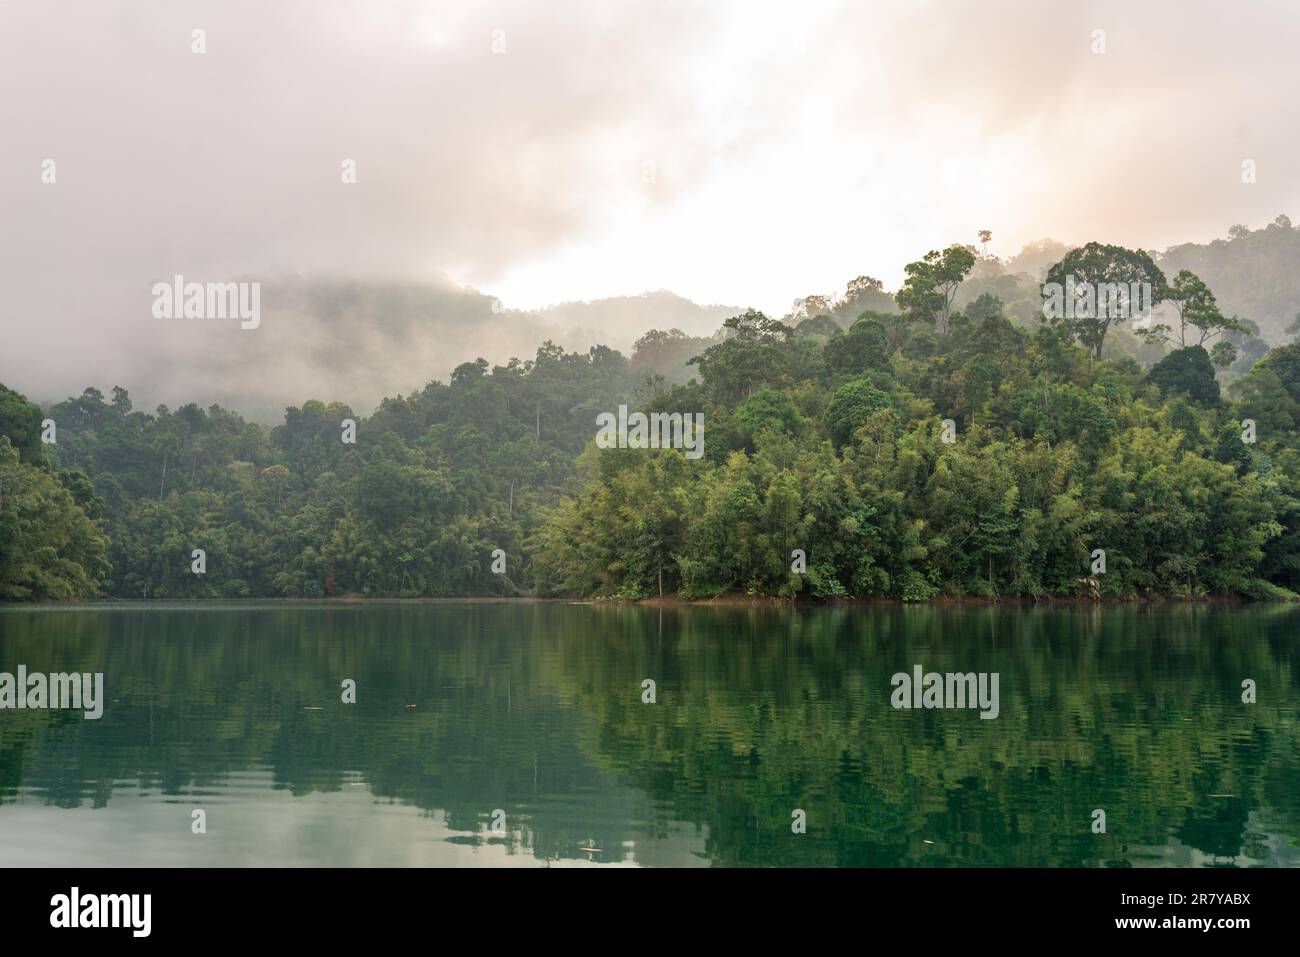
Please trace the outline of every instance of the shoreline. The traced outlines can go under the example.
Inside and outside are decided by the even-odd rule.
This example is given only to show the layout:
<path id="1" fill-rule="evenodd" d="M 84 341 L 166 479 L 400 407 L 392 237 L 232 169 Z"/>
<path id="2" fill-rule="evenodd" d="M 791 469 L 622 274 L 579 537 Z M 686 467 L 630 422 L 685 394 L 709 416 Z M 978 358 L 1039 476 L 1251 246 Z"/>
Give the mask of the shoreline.
<path id="1" fill-rule="evenodd" d="M 1018 596 L 993 598 L 970 596 L 939 596 L 921 601 L 907 601 L 903 599 L 883 597 L 839 598 L 822 601 L 803 598 L 784 599 L 767 596 L 753 596 L 737 594 L 724 594 L 713 598 L 687 599 L 675 595 L 643 599 L 591 599 L 595 601 L 654 606 L 686 606 L 697 605 L 726 607 L 783 605 L 795 607 L 877 606 L 953 607 L 1026 606 L 1051 605 L 1085 606 L 1089 605 L 1104 606 L 1161 604 L 1195 605 L 1220 605 L 1287 604 L 1287 599 L 1252 599 L 1236 595 L 1223 595 L 1192 597 L 1164 596 L 1103 597 L 1045 596 L 1037 598 Z"/>
<path id="2" fill-rule="evenodd" d="M 850 607 L 990 607 L 1178 605 L 1238 606 L 1292 604 L 1296 599 L 1254 599 L 1238 595 L 1220 595 L 1193 597 L 1163 596 L 1104 597 L 1048 596 L 1037 598 L 1018 596 L 994 598 L 970 596 L 937 596 L 920 602 L 887 597 L 841 598 L 825 600 L 751 595 L 732 593 L 709 598 L 689 599 L 674 595 L 641 599 L 514 596 L 390 597 L 343 596 L 331 597 L 191 597 L 134 599 L 110 597 L 33 601 L 0 601 L 0 609 L 19 608 L 85 606 L 168 606 L 214 604 L 248 604 L 361 606 L 379 604 L 567 604 L 663 607 L 776 607 L 821 608 Z"/>

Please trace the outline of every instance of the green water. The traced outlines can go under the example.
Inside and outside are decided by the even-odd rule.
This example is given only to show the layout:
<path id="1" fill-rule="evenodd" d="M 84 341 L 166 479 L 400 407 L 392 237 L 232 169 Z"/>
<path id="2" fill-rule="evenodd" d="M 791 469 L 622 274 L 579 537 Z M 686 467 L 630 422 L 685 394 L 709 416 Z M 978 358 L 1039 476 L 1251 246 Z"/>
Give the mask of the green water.
<path id="1" fill-rule="evenodd" d="M 1029 609 L 899 607 L 810 609 L 680 608 L 465 602 L 449 603 L 0 607 L 0 672 L 104 672 L 104 717 L 86 721 L 80 711 L 0 710 L 0 865 L 502 865 L 1107 866 L 1300 864 L 1300 733 L 1297 729 L 1300 610 L 1277 606 Z M 998 672 L 1000 714 L 991 721 L 972 709 L 906 710 L 891 708 L 891 676 L 919 664 L 929 671 Z M 1244 679 L 1257 683 L 1257 703 L 1242 703 Z M 356 681 L 356 703 L 341 701 L 343 680 Z M 1093 809 L 1106 811 L 1106 833 L 1093 833 Z M 806 813 L 806 833 L 792 833 L 794 810 Z M 194 810 L 204 810 L 207 833 L 193 833 Z M 656 702 L 642 703 L 646 678 L 655 680 Z"/>

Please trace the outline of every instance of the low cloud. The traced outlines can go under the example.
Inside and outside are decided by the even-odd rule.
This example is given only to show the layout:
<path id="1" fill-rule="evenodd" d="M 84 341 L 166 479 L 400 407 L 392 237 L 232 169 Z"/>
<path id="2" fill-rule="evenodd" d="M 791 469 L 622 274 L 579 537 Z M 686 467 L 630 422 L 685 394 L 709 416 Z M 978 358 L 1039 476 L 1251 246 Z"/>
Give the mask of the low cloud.
<path id="1" fill-rule="evenodd" d="M 796 296 L 836 290 L 865 272 L 896 286 L 904 263 L 931 248 L 993 229 L 995 252 L 1010 254 L 1043 235 L 1153 247 L 1223 235 L 1231 222 L 1261 223 L 1300 207 L 1290 164 L 1300 145 L 1291 67 L 1300 14 L 1287 3 L 1233 8 L 1210 2 L 1054 4 L 653 2 L 183 2 L 179 3 L 0 1 L 0 216 L 0 379 L 43 399 L 120 383 L 147 402 L 227 401 L 241 410 L 274 406 L 290 390 L 358 401 L 417 385 L 476 355 L 531 354 L 546 335 L 629 345 L 650 315 L 628 303 L 542 313 L 544 305 L 670 289 L 693 300 L 784 311 Z M 255 332 L 152 320 L 150 288 L 178 273 L 199 281 L 259 279 L 282 310 Z M 456 304 L 479 299 L 497 294 L 512 311 L 468 319 Z M 376 307 L 396 288 L 413 288 L 407 317 Z M 1245 187 L 1238 173 L 1243 159 L 1257 160 L 1258 182 Z M 348 284 L 370 287 L 346 312 Z M 44 160 L 54 160 L 58 182 L 41 182 Z M 343 161 L 355 161 L 356 184 L 342 183 Z M 1105 30 L 1106 53 L 1094 54 L 1094 30 Z M 193 53 L 193 31 L 202 29 L 206 53 Z"/>

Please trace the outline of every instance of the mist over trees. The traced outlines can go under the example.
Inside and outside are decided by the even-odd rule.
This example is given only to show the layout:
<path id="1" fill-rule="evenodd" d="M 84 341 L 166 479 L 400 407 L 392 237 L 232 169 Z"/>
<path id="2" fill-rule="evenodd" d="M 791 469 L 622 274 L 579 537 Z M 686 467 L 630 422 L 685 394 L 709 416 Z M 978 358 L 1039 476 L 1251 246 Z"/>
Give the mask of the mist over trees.
<path id="1" fill-rule="evenodd" d="M 788 597 L 1081 596 L 1291 596 L 1300 586 L 1300 344 L 1266 346 L 1255 318 L 1230 308 L 1214 282 L 1215 256 L 1168 274 L 1168 257 L 1094 243 L 1068 251 L 1044 243 L 1022 254 L 1023 273 L 974 246 L 956 245 L 918 257 L 896 297 L 870 276 L 856 277 L 836 296 L 806 296 L 779 320 L 752 309 L 733 314 L 712 337 L 654 328 L 636 340 L 631 357 L 601 345 L 570 352 L 548 341 L 528 360 L 462 362 L 445 381 L 384 399 L 369 416 L 342 402 L 312 399 L 290 407 L 270 429 L 219 405 L 137 410 L 125 388 L 91 389 L 42 410 L 11 389 L 0 389 L 0 597 L 19 600 L 88 597 L 420 596 L 515 595 L 700 598 L 732 592 Z M 1151 281 L 1164 303 L 1154 326 L 1043 318 L 1043 280 L 1070 271 L 1079 279 Z M 649 412 L 705 414 L 705 457 L 689 462 L 679 450 L 595 449 L 595 417 L 622 404 Z M 1238 244 L 1262 244 L 1282 256 L 1292 239 L 1276 224 L 1207 248 L 1222 258 Z M 46 418 L 57 424 L 57 442 L 41 441 Z M 1107 555 L 1104 574 L 1092 567 L 1096 548 Z M 196 548 L 206 557 L 202 575 L 190 563 Z M 806 555 L 806 569 L 791 570 L 795 549 Z"/>

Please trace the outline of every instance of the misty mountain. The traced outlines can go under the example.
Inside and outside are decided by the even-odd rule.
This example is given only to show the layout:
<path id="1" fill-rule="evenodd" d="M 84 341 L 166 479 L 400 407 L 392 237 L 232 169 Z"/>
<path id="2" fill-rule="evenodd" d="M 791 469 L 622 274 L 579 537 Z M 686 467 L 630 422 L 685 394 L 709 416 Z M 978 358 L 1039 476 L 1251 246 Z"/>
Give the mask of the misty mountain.
<path id="1" fill-rule="evenodd" d="M 603 344 L 632 357 L 636 342 L 653 329 L 664 334 L 646 341 L 639 368 L 681 382 L 691 373 L 685 362 L 718 332 L 724 320 L 743 311 L 742 307 L 698 304 L 666 290 L 587 301 L 564 302 L 537 310 L 506 309 L 494 296 L 444 280 L 436 283 L 318 279 L 293 276 L 262 281 L 262 319 L 257 329 L 242 330 L 234 322 L 141 318 L 128 347 L 77 368 L 60 365 L 58 375 L 37 367 L 0 369 L 11 383 L 39 401 L 54 402 L 89 385 L 105 390 L 119 384 L 129 389 L 141 408 L 191 401 L 218 403 L 264 423 L 277 421 L 286 407 L 314 398 L 338 399 L 361 411 L 371 411 L 383 396 L 416 392 L 432 379 L 446 381 L 456 365 L 481 357 L 493 364 L 531 357 L 548 340 L 572 352 Z M 1154 255 L 1169 278 L 1185 267 L 1195 272 L 1212 287 L 1224 312 L 1258 323 L 1262 338 L 1275 345 L 1286 340 L 1285 330 L 1300 310 L 1300 232 L 1283 215 L 1258 231 L 1234 225 L 1227 239 L 1177 245 Z M 1039 321 L 1041 276 L 1070 246 L 1044 238 L 1007 260 L 983 256 L 959 290 L 956 306 L 967 309 L 984 293 L 1000 298 L 1004 314 L 1031 325 Z M 861 276 L 839 297 L 810 296 L 798 302 L 792 320 L 825 312 L 846 328 L 863 309 L 895 312 L 892 295 L 875 280 Z M 1164 350 L 1119 338 L 1143 363 L 1157 360 Z"/>
<path id="2" fill-rule="evenodd" d="M 1285 215 L 1279 215 L 1272 223 L 1255 231 L 1239 224 L 1229 228 L 1227 239 L 1218 239 L 1206 244 L 1187 243 L 1171 247 L 1158 257 L 1158 263 L 1170 279 L 1181 269 L 1188 269 L 1195 273 L 1213 290 L 1223 313 L 1251 320 L 1259 326 L 1261 337 L 1275 346 L 1287 339 L 1285 331 L 1300 312 L 1300 232 Z"/>
<path id="3" fill-rule="evenodd" d="M 1170 282 L 1182 268 L 1193 271 L 1211 288 L 1224 315 L 1235 315 L 1258 324 L 1260 337 L 1271 345 L 1280 345 L 1291 337 L 1284 331 L 1300 314 L 1300 229 L 1293 227 L 1288 217 L 1282 214 L 1267 226 L 1254 230 L 1238 224 L 1229 229 L 1227 239 L 1216 239 L 1206 244 L 1184 243 L 1151 254 Z M 1047 269 L 1073 247 L 1047 238 L 1027 245 L 1021 253 L 1004 261 L 982 257 L 958 291 L 956 304 L 964 309 L 986 292 L 1001 298 L 1005 314 L 1025 322 L 1037 322 L 1041 305 L 1040 284 Z M 1138 357 L 1154 362 L 1160 351 Z"/>
<path id="4" fill-rule="evenodd" d="M 215 402 L 260 422 L 278 422 L 286 407 L 314 398 L 338 399 L 368 413 L 384 396 L 417 391 L 432 379 L 447 380 L 456 365 L 481 357 L 496 365 L 515 357 L 530 359 L 547 339 L 569 351 L 583 351 L 600 343 L 630 355 L 635 341 L 649 329 L 677 330 L 708 337 L 739 307 L 701 306 L 665 290 L 586 302 L 566 302 L 535 311 L 505 309 L 492 295 L 447 284 L 376 281 L 327 281 L 290 277 L 261 281 L 261 321 L 256 329 L 241 329 L 236 321 L 154 319 L 148 336 L 102 372 L 77 371 L 78 382 L 51 382 L 49 375 L 24 374 L 21 368 L 5 368 L 7 379 L 42 401 L 56 401 L 90 384 L 105 391 L 117 384 L 128 388 L 142 409 L 196 400 L 203 407 Z"/>

